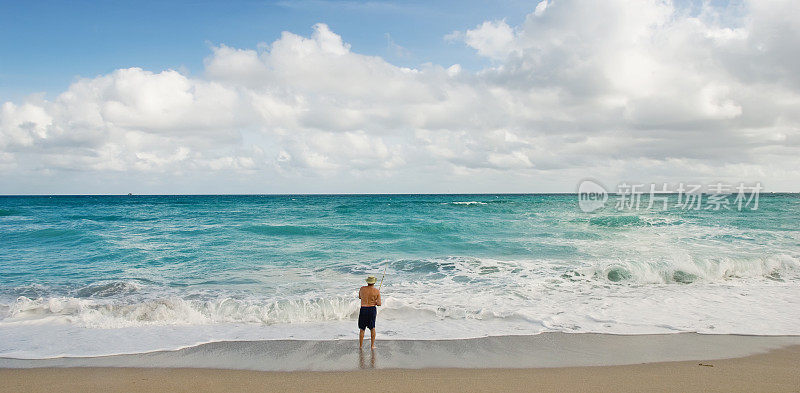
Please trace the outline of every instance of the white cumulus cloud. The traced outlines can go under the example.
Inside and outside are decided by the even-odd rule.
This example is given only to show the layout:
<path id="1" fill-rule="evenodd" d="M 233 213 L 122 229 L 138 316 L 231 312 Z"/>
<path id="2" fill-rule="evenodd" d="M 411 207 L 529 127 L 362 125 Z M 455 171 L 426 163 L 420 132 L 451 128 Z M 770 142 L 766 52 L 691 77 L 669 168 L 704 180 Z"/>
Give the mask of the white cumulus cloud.
<path id="1" fill-rule="evenodd" d="M 491 59 L 491 66 L 473 73 L 458 65 L 398 67 L 380 57 L 360 54 L 325 24 L 316 24 L 308 37 L 285 31 L 276 41 L 255 48 L 213 47 L 200 77 L 171 70 L 156 72 L 133 67 L 78 81 L 49 101 L 37 95 L 22 102 L 4 102 L 0 107 L 0 183 L 6 192 L 81 192 L 68 187 L 89 187 L 88 192 L 113 192 L 123 178 L 145 190 L 225 192 L 365 192 L 570 191 L 583 176 L 615 181 L 760 180 L 773 189 L 798 190 L 800 159 L 800 54 L 800 33 L 792 18 L 799 10 L 795 1 L 751 1 L 736 9 L 705 5 L 697 12 L 663 0 L 540 1 L 520 25 L 511 26 L 504 20 L 491 20 L 445 37 L 474 49 L 476 55 Z M 190 179 L 196 187 L 184 190 L 180 179 Z"/>

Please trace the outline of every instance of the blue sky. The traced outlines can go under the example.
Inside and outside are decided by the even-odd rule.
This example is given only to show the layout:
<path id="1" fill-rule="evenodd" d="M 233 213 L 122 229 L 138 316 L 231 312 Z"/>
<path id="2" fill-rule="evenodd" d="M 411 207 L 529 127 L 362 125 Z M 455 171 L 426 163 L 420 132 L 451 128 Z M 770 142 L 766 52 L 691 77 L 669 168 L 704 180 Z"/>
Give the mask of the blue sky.
<path id="1" fill-rule="evenodd" d="M 396 65 L 413 66 L 428 62 L 449 66 L 454 63 L 475 69 L 488 65 L 488 61 L 479 57 L 462 43 L 445 42 L 443 37 L 454 30 L 471 28 L 488 19 L 506 19 L 509 23 L 518 24 L 535 4 L 529 1 L 490 2 L 486 1 L 405 1 L 401 2 L 304 0 L 298 1 L 118 1 L 1 1 L 0 9 L 0 98 L 17 101 L 28 94 L 41 92 L 56 93 L 64 90 L 77 77 L 91 77 L 134 65 L 149 70 L 179 69 L 194 73 L 202 72 L 202 60 L 210 54 L 209 46 L 218 44 L 251 48 L 262 42 L 273 42 L 284 30 L 307 36 L 315 23 L 324 22 L 351 44 L 354 52 L 382 56 Z M 388 44 L 390 40 L 408 50 L 400 53 Z"/>
<path id="2" fill-rule="evenodd" d="M 761 182 L 770 191 L 800 191 L 800 116 L 796 106 L 800 99 L 800 34 L 796 28 L 800 5 L 796 0 L 703 0 L 367 1 L 308 0 L 294 1 L 0 1 L 0 194 L 13 193 L 216 193 L 471 192 L 571 192 L 583 178 L 596 178 L 604 183 Z"/>

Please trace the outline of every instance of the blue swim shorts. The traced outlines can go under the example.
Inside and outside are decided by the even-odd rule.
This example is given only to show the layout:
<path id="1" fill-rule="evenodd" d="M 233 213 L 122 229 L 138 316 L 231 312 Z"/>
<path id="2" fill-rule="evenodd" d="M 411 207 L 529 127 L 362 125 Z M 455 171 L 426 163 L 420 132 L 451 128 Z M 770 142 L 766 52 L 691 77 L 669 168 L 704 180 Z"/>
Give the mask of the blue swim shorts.
<path id="1" fill-rule="evenodd" d="M 368 328 L 372 331 L 375 327 L 377 312 L 377 306 L 365 307 L 363 305 L 360 309 L 358 324 L 359 329 L 362 330 Z"/>

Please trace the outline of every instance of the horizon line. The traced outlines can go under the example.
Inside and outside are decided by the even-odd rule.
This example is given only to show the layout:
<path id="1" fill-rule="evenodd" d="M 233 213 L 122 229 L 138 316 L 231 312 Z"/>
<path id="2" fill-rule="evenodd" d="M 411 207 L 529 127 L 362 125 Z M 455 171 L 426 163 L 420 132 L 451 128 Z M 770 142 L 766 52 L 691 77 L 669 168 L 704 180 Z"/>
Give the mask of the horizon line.
<path id="1" fill-rule="evenodd" d="M 0 194 L 0 197 L 77 197 L 100 196 L 130 196 L 134 197 L 139 196 L 416 196 L 433 195 L 437 196 L 452 195 L 483 195 L 487 196 L 494 195 L 579 195 L 579 192 L 500 192 L 492 193 L 479 192 L 475 193 L 230 193 L 212 194 L 202 193 L 172 194 L 135 194 L 131 193 L 127 194 Z M 764 191 L 759 194 L 800 194 L 800 191 Z M 678 192 L 659 192 L 655 195 L 678 195 Z M 701 192 L 700 195 L 713 195 L 714 193 Z M 617 193 L 608 192 L 607 195 L 622 195 Z M 644 192 L 638 195 L 650 195 Z M 737 193 L 726 193 L 732 195 Z"/>

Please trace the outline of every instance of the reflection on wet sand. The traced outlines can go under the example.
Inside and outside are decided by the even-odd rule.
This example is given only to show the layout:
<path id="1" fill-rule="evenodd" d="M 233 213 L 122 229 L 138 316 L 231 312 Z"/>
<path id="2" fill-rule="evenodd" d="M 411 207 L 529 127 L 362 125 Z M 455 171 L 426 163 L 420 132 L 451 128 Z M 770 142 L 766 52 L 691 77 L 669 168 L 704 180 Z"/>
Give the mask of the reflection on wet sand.
<path id="1" fill-rule="evenodd" d="M 376 353 L 374 349 L 370 349 L 370 360 L 368 366 L 366 362 L 366 357 L 363 350 L 359 350 L 359 369 L 374 369 L 376 365 Z"/>

